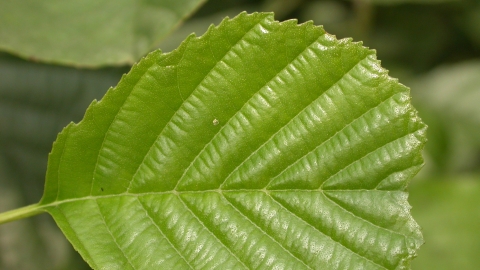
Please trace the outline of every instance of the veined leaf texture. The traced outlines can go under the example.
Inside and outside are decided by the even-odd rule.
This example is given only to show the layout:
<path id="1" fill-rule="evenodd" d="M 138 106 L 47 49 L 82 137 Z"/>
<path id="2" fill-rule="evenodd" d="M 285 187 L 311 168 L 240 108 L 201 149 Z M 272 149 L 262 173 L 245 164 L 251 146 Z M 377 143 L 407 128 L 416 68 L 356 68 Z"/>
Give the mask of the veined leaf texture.
<path id="1" fill-rule="evenodd" d="M 412 258 L 423 241 L 419 227 L 410 215 L 405 188 L 424 163 L 421 154 L 425 139 L 425 126 L 410 103 L 409 89 L 389 76 L 376 58 L 375 52 L 347 39 L 338 40 L 310 22 L 298 25 L 296 21 L 276 22 L 271 13 L 242 14 L 232 19 L 226 19 L 218 26 L 213 26 L 201 37 L 189 36 L 178 49 L 166 54 L 156 51 L 145 57 L 100 101 L 91 103 L 81 123 L 68 125 L 58 136 L 49 158 L 45 193 L 40 203 L 52 216 L 75 248 L 94 269 L 408 269 Z"/>

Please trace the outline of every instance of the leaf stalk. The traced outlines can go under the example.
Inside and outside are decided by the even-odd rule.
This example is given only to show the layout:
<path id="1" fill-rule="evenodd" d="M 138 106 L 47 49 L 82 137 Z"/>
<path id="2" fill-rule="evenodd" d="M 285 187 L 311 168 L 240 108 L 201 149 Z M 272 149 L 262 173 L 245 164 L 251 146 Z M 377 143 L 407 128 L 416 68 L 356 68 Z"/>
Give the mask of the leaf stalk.
<path id="1" fill-rule="evenodd" d="M 39 214 L 45 212 L 45 211 L 41 205 L 37 204 L 33 204 L 31 205 L 11 210 L 6 212 L 0 213 L 0 224 L 6 223 L 25 218 Z"/>

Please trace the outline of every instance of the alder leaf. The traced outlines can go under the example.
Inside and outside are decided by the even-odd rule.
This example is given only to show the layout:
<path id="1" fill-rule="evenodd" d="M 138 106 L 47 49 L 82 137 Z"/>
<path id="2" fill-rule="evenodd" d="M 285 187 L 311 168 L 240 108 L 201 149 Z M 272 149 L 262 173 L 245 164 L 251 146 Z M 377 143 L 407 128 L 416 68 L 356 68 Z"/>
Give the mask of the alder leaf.
<path id="1" fill-rule="evenodd" d="M 217 27 L 211 27 L 203 37 L 190 36 L 172 53 L 153 52 L 139 62 L 101 101 L 91 103 L 81 123 L 69 125 L 59 134 L 49 158 L 45 191 L 39 206 L 50 213 L 75 248 L 94 269 L 102 269 L 403 269 L 407 268 L 423 240 L 418 226 L 411 216 L 405 189 L 409 180 L 422 166 L 421 150 L 425 141 L 425 126 L 410 103 L 409 89 L 387 75 L 372 51 L 348 39 L 338 40 L 310 22 L 299 25 L 293 20 L 278 23 L 271 13 L 242 14 L 232 19 L 226 19 Z"/>

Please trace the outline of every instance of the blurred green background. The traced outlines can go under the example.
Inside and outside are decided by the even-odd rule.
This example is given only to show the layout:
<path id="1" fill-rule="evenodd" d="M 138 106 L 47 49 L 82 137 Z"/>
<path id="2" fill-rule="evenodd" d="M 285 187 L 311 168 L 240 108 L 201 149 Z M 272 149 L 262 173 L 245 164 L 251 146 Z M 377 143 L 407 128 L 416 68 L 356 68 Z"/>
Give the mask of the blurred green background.
<path id="1" fill-rule="evenodd" d="M 92 99 L 100 99 L 109 87 L 116 85 L 123 73 L 128 72 L 130 65 L 149 50 L 160 48 L 166 52 L 175 49 L 189 33 L 203 34 L 211 23 L 217 24 L 226 16 L 234 17 L 242 11 L 274 11 L 277 20 L 296 18 L 300 23 L 311 20 L 339 38 L 351 37 L 376 51 L 383 66 L 390 71 L 390 75 L 411 88 L 412 101 L 429 127 L 428 133 L 429 141 L 424 153 L 426 165 L 409 187 L 412 214 L 423 229 L 425 241 L 412 265 L 412 269 L 478 269 L 480 262 L 480 1 L 470 0 L 271 0 L 255 1 L 239 0 L 181 1 L 167 0 L 77 1 L 74 7 L 68 4 L 47 7 L 38 5 L 39 1 L 29 0 L 1 0 L 0 5 L 0 57 L 0 212 L 38 202 L 42 194 L 48 154 L 58 132 L 71 121 L 79 122 Z M 70 245 L 48 215 L 42 215 L 0 226 L 0 269 L 89 269 Z M 59 11 L 64 15 L 57 17 L 42 13 Z M 183 21 L 182 26 L 175 28 L 176 24 Z"/>

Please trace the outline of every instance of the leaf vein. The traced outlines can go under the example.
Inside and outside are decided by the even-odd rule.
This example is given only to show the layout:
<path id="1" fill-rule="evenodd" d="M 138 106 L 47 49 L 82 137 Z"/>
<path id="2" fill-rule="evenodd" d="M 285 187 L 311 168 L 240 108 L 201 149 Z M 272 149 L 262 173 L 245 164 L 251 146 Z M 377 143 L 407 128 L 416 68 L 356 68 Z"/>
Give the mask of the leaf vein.
<path id="1" fill-rule="evenodd" d="M 337 85 L 344 77 L 344 76 L 350 72 L 362 61 L 368 57 L 368 55 L 365 56 L 365 57 L 361 59 L 344 75 L 335 82 L 327 89 L 309 104 L 304 108 L 301 110 L 294 116 L 284 125 L 280 127 L 278 131 L 277 131 L 268 139 L 262 144 L 246 158 L 235 168 L 231 171 L 229 175 L 226 177 L 222 183 L 220 189 L 225 183 L 226 179 L 227 179 L 236 171 L 255 154 L 265 145 L 269 142 L 280 132 L 290 123 L 296 119 L 296 117 L 306 110 L 308 108 L 320 97 L 330 90 L 333 86 Z M 270 182 L 266 185 L 267 187 L 270 183 Z M 313 44 L 316 42 L 312 43 Z M 272 179 L 274 178 L 273 176 Z"/>
<path id="2" fill-rule="evenodd" d="M 187 264 L 191 269 L 195 269 L 191 265 L 183 255 L 163 232 L 159 225 L 154 221 L 149 212 L 144 205 L 139 199 L 136 195 L 136 199 L 142 208 L 145 212 L 147 216 L 160 233 L 167 241 L 169 244 L 177 253 Z"/>
<path id="3" fill-rule="evenodd" d="M 342 243 L 336 239 L 332 238 L 332 236 L 325 233 L 321 231 L 312 224 L 310 223 L 306 220 L 296 214 L 292 211 L 291 211 L 280 202 L 273 197 L 268 194 L 267 194 L 271 199 L 278 203 L 280 207 L 281 207 L 287 211 L 318 232 L 322 234 L 331 239 L 331 240 L 347 250 L 351 251 L 354 254 L 376 265 L 386 269 L 385 266 L 378 264 L 380 263 L 375 262 L 368 258 L 358 253 L 352 249 L 346 246 Z"/>
<path id="4" fill-rule="evenodd" d="M 226 245 L 213 231 L 208 228 L 205 224 L 192 210 L 184 201 L 181 197 L 182 196 L 178 196 L 179 200 L 184 206 L 192 215 L 198 222 L 202 224 L 203 228 L 204 228 L 223 246 L 224 246 L 227 251 L 239 262 L 247 269 L 250 269 L 246 265 L 231 249 L 231 248 Z"/>
<path id="5" fill-rule="evenodd" d="M 113 124 L 116 120 L 119 114 L 122 110 L 134 90 L 135 87 L 148 72 L 146 71 L 156 64 L 157 63 L 153 62 L 152 63 L 142 75 L 135 83 L 132 87 L 131 85 L 131 90 L 125 98 L 115 115 L 115 116 L 111 122 L 110 122 L 108 127 L 103 137 L 102 143 L 98 151 L 98 155 L 96 157 L 95 167 L 92 174 L 92 180 L 90 192 L 90 196 L 93 192 L 93 188 L 96 178 L 97 170 L 99 162 L 101 155 L 101 151 L 103 150 L 106 139 Z M 94 115 L 95 111 L 91 113 Z M 101 101 L 97 103 L 98 105 Z M 114 90 L 116 89 L 115 87 Z"/>
<path id="6" fill-rule="evenodd" d="M 95 264 L 92 266 L 97 266 L 94 261 L 93 258 L 86 247 L 84 243 L 84 241 L 77 237 L 75 238 L 79 241 L 76 243 L 80 244 L 80 247 L 76 246 L 77 250 L 81 251 L 87 255 L 88 256 L 84 256 L 90 259 L 91 260 L 86 260 L 89 265 L 91 264 Z M 61 215 L 63 216 L 65 221 L 72 231 L 75 231 L 72 226 L 70 222 L 68 217 L 67 217 L 62 209 L 59 205 L 57 205 L 53 207 L 58 210 Z M 65 228 L 62 228 L 62 230 L 65 230 Z"/>
<path id="7" fill-rule="evenodd" d="M 225 127 L 224 125 L 203 147 L 193 159 L 184 171 L 182 175 L 177 181 L 176 185 L 173 190 L 177 190 L 177 188 L 179 184 L 190 168 L 200 156 L 211 142 L 218 136 Z M 235 53 L 232 49 L 243 41 L 244 41 L 244 37 L 248 34 L 253 31 L 256 26 L 261 25 L 261 22 L 260 22 L 256 24 L 243 35 L 241 39 L 238 40 L 236 44 L 229 49 L 225 54 L 220 61 L 216 62 L 219 63 L 225 63 L 228 67 L 228 64 L 224 61 L 223 60 L 230 52 Z M 235 115 L 234 113 L 227 121 L 227 124 Z M 257 92 L 256 92 L 248 99 L 250 100 L 254 97 Z M 239 112 L 248 102 L 248 101 L 238 110 Z M 213 71 L 213 67 L 210 71 L 211 72 Z M 210 73 L 206 75 L 208 76 Z M 234 70 L 235 72 L 235 69 L 231 69 Z"/>
<path id="8" fill-rule="evenodd" d="M 340 205 L 331 199 L 326 195 L 324 197 L 329 201 L 336 205 L 342 209 L 343 209 L 348 213 L 357 218 L 368 224 L 372 225 L 372 226 L 377 228 L 377 229 L 386 231 L 391 233 L 395 235 L 398 235 L 404 238 L 405 244 L 408 243 L 407 236 L 398 232 L 396 232 L 390 229 L 382 227 L 367 220 L 357 215 L 351 211 Z"/>
<path id="9" fill-rule="evenodd" d="M 399 232 L 397 232 L 385 227 L 383 227 L 372 222 L 364 218 L 359 215 L 355 214 L 353 211 L 346 208 L 342 206 L 333 200 L 326 194 L 324 193 L 326 199 L 344 210 L 349 213 L 353 216 L 358 218 L 367 223 L 379 229 L 381 229 L 397 235 L 402 236 L 406 239 L 407 236 Z M 359 190 L 340 190 L 342 191 L 346 191 L 350 192 L 355 191 L 361 191 Z M 390 191 L 379 191 L 382 192 L 392 192 Z M 337 190 L 334 190 L 334 192 L 337 192 Z"/>
<path id="10" fill-rule="evenodd" d="M 116 237 L 113 235 L 111 230 L 110 229 L 110 228 L 106 222 L 105 217 L 99 205 L 97 200 L 95 198 L 95 204 L 97 207 L 101 217 L 102 221 L 103 225 L 104 224 L 107 231 L 112 238 L 114 243 L 121 252 L 121 253 L 128 263 L 134 270 L 135 268 L 128 257 L 126 255 L 123 250 L 118 243 Z"/>
<path id="11" fill-rule="evenodd" d="M 371 154 L 397 141 L 414 134 L 421 129 L 421 127 L 419 128 L 414 130 L 402 136 L 395 138 L 394 139 L 383 144 L 367 152 L 362 156 L 346 165 L 341 169 L 332 175 L 327 178 L 320 186 L 318 189 L 322 189 L 323 185 L 329 180 L 340 173 L 345 170 L 349 167 L 365 158 Z"/>
<path id="12" fill-rule="evenodd" d="M 60 185 L 62 177 L 60 177 L 60 168 L 63 163 L 64 155 L 67 142 L 69 137 L 68 134 L 70 133 L 70 129 L 72 128 L 71 126 L 67 129 L 67 133 L 63 136 L 66 136 L 64 144 L 62 148 L 62 153 L 60 154 L 59 163 L 57 169 L 57 176 L 56 174 L 57 180 L 57 184 L 56 197 L 54 201 L 58 201 L 60 190 L 61 185 Z"/>
<path id="13" fill-rule="evenodd" d="M 222 194 L 221 198 L 237 212 L 265 235 L 266 235 L 274 242 L 286 252 L 293 258 L 305 265 L 308 269 L 312 269 L 307 263 L 300 258 L 299 258 L 292 253 L 283 245 L 279 242 L 272 236 L 266 232 L 250 218 L 241 211 L 233 204 Z"/>
<path id="14" fill-rule="evenodd" d="M 314 41 L 305 47 L 305 49 L 301 52 L 292 60 L 288 63 L 265 83 L 259 90 L 260 90 L 274 80 L 281 73 L 291 66 L 293 62 L 301 56 L 310 49 L 312 45 L 317 43 L 320 38 L 325 35 L 325 32 Z M 227 125 L 224 125 L 204 146 L 195 157 L 184 171 L 183 175 L 178 179 L 176 189 L 178 184 L 184 177 L 190 168 L 206 149 L 212 142 L 216 138 L 221 134 L 223 129 L 225 129 Z M 247 100 L 237 112 L 237 113 L 241 111 L 244 107 L 248 105 L 249 101 L 253 99 L 257 93 L 258 95 L 260 91 L 257 91 Z M 225 122 L 229 123 L 231 119 L 232 119 L 238 114 L 234 114 Z M 224 179 L 225 180 L 234 172 L 236 168 Z M 220 189 L 221 189 L 225 181 L 220 182 Z M 241 166 L 244 162 L 241 162 L 237 167 Z M 249 156 L 253 155 L 257 151 L 255 151 Z"/>
<path id="15" fill-rule="evenodd" d="M 337 135 L 344 131 L 345 129 L 349 127 L 355 122 L 363 117 L 368 113 L 377 108 L 384 103 L 399 93 L 395 93 L 392 95 L 387 97 L 375 106 L 371 108 L 370 108 L 361 114 L 357 117 L 353 119 L 348 123 L 347 123 L 340 129 L 333 134 L 325 140 L 319 144 L 311 150 L 307 152 L 296 160 L 294 161 L 283 170 L 275 176 L 271 178 L 270 182 L 267 185 L 267 189 L 268 187 L 272 181 L 279 177 L 286 171 L 290 168 L 296 165 L 298 162 L 304 158 L 309 154 L 313 152 L 323 145 L 327 143 Z M 335 176 L 336 173 L 331 174 Z"/>
<path id="16" fill-rule="evenodd" d="M 415 169 L 415 167 L 421 166 L 423 162 L 423 159 L 422 162 L 418 163 L 413 163 L 408 167 L 404 168 L 400 170 L 396 170 L 392 172 L 388 175 L 383 178 L 384 179 L 379 180 L 378 184 L 372 189 L 377 190 L 389 191 L 386 189 L 379 189 L 379 187 L 386 179 L 392 175 L 393 175 L 400 172 L 411 171 L 409 170 Z"/>
<path id="17" fill-rule="evenodd" d="M 132 178 L 129 183 L 129 185 L 126 191 L 126 193 L 128 193 L 135 178 L 139 171 L 141 166 L 144 164 L 146 159 L 149 154 L 153 149 L 157 141 L 163 133 L 168 125 L 171 121 L 177 114 L 179 110 L 176 110 L 176 111 L 172 116 L 167 123 L 162 129 L 157 137 L 153 142 L 143 159 L 141 163 L 138 165 L 137 169 L 132 177 Z M 177 86 L 179 94 L 183 101 L 182 106 L 188 98 L 193 94 L 198 87 L 211 73 L 214 69 L 215 68 L 213 68 L 209 70 L 209 71 L 199 83 L 194 87 L 192 91 L 186 99 L 183 98 L 180 92 L 180 89 L 179 84 L 180 80 L 178 78 L 178 71 L 177 74 Z M 245 33 L 231 48 L 235 47 L 240 42 L 242 41 L 243 37 L 249 33 L 254 28 L 258 25 L 258 24 L 259 23 L 255 24 L 247 31 Z M 222 59 L 226 56 L 227 56 L 231 49 L 227 51 L 226 51 L 224 55 L 223 54 Z M 185 57 L 185 53 L 183 53 L 181 57 L 180 61 Z M 178 180 L 174 189 L 175 191 L 178 184 Z M 179 66 L 180 62 L 176 65 Z"/>

